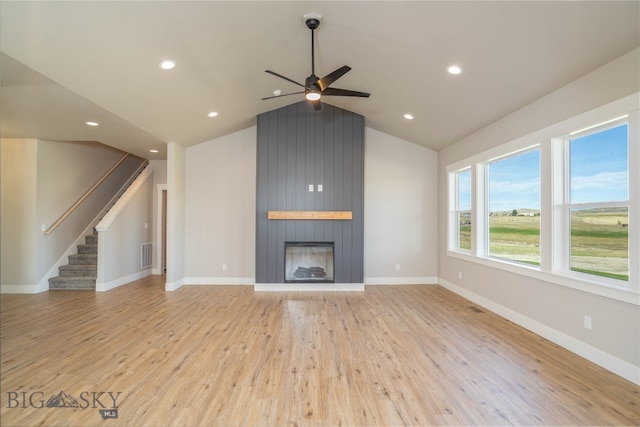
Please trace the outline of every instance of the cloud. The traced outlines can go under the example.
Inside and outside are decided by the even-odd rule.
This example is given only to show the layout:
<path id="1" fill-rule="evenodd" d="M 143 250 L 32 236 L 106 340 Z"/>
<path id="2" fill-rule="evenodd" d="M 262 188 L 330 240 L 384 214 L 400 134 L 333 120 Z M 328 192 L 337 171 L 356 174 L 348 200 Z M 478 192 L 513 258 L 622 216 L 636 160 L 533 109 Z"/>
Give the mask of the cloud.
<path id="1" fill-rule="evenodd" d="M 578 176 L 571 179 L 571 203 L 577 203 L 602 202 L 609 201 L 619 201 L 628 199 L 628 171 L 622 171 L 618 172 L 604 172 L 589 176 Z"/>
<path id="2" fill-rule="evenodd" d="M 538 209 L 540 205 L 540 181 L 537 177 L 534 179 L 528 179 L 517 181 L 491 181 L 489 188 L 489 207 L 490 211 L 498 211 L 525 208 L 534 209 Z"/>
<path id="3" fill-rule="evenodd" d="M 532 179 L 534 180 L 518 181 L 492 181 L 490 184 L 490 195 L 498 195 L 504 193 L 508 194 L 513 193 L 532 193 L 539 194 L 540 190 L 540 179 Z"/>
<path id="4" fill-rule="evenodd" d="M 620 171 L 618 172 L 603 172 L 589 176 L 580 176 L 572 177 L 571 182 L 571 187 L 572 191 L 591 190 L 608 190 L 617 191 L 626 190 L 628 186 L 628 171 Z"/>

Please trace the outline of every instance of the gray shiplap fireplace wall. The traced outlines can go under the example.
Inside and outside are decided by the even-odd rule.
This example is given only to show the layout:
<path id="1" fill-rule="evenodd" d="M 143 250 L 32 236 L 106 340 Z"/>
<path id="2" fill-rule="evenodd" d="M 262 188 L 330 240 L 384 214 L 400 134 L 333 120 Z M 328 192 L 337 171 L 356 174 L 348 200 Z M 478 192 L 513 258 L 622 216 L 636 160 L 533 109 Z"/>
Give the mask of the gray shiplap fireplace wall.
<path id="1" fill-rule="evenodd" d="M 325 104 L 316 112 L 306 101 L 258 115 L 257 127 L 256 283 L 284 283 L 284 247 L 286 241 L 323 242 L 335 241 L 335 283 L 363 283 L 364 245 L 363 237 L 364 187 L 364 116 Z M 353 220 L 268 220 L 268 211 L 352 211 Z M 309 191 L 309 185 L 313 185 L 313 192 Z M 322 192 L 318 191 L 318 185 L 322 185 Z"/>

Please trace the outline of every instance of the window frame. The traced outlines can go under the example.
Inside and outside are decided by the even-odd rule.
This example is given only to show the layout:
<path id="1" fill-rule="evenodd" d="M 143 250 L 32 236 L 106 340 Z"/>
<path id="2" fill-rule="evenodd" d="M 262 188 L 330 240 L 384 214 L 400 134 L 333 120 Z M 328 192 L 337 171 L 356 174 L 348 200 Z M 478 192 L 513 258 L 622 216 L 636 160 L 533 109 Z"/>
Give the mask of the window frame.
<path id="1" fill-rule="evenodd" d="M 472 198 L 473 190 L 473 179 L 471 167 L 467 167 L 451 173 L 451 176 L 454 181 L 453 187 L 454 195 L 453 206 L 454 204 L 453 217 L 454 231 L 451 242 L 450 247 L 452 250 L 463 253 L 468 254 L 472 253 L 473 242 L 471 241 L 471 246 L 468 250 L 461 247 L 460 242 L 460 218 L 463 213 L 468 213 L 470 218 L 473 216 L 473 204 L 471 199 L 469 209 L 460 209 L 460 175 L 469 172 L 469 186 L 470 198 Z M 471 239 L 473 235 L 473 220 L 470 219 L 471 233 Z"/>
<path id="2" fill-rule="evenodd" d="M 447 256 L 502 270 L 636 305 L 640 305 L 640 264 L 631 261 L 640 257 L 640 91 L 617 100 L 556 123 L 446 165 L 449 215 Z M 569 211 L 564 209 L 568 192 L 566 173 L 568 166 L 564 138 L 577 129 L 585 130 L 594 124 L 603 124 L 609 118 L 617 118 L 626 115 L 628 126 L 628 178 L 629 182 L 628 203 L 629 226 L 628 231 L 629 282 L 569 270 L 570 246 L 570 220 Z M 536 146 L 540 146 L 540 267 L 512 262 L 487 256 L 488 210 L 486 172 L 486 163 Z M 458 252 L 452 244 L 454 224 L 452 212 L 454 200 L 453 172 L 471 168 L 472 198 L 472 253 Z"/>
<path id="3" fill-rule="evenodd" d="M 631 192 L 630 185 L 630 149 L 631 142 L 629 113 L 621 116 L 595 123 L 584 128 L 573 131 L 563 137 L 556 139 L 556 143 L 562 144 L 563 162 L 564 170 L 563 174 L 564 180 L 564 196 L 560 208 L 563 213 L 562 219 L 565 244 L 565 249 L 562 254 L 561 274 L 583 280 L 598 281 L 611 286 L 620 286 L 620 283 L 626 283 L 630 281 L 630 253 L 628 252 L 627 264 L 628 280 L 610 278 L 605 276 L 577 271 L 571 268 L 571 233 L 572 229 L 571 214 L 573 210 L 607 208 L 626 208 L 629 216 L 629 209 Z M 628 188 L 626 200 L 612 200 L 593 202 L 572 202 L 571 197 L 571 154 L 570 145 L 572 139 L 588 136 L 627 124 L 627 182 Z M 629 248 L 631 235 L 627 239 L 627 247 Z"/>
<path id="4" fill-rule="evenodd" d="M 533 264 L 512 260 L 508 258 L 499 256 L 491 253 L 490 250 L 491 239 L 490 230 L 491 226 L 490 222 L 491 218 L 490 203 L 491 205 L 490 182 L 491 178 L 490 173 L 490 165 L 494 163 L 502 161 L 539 150 L 540 159 L 542 156 L 541 144 L 538 143 L 506 154 L 502 156 L 490 159 L 482 163 L 484 174 L 486 178 L 484 186 L 485 202 L 486 209 L 484 213 L 485 219 L 485 238 L 483 243 L 484 247 L 483 255 L 488 258 L 536 269 L 540 269 L 540 267 Z M 541 178 L 541 159 L 538 165 L 539 180 Z M 542 193 L 542 183 L 540 182 L 539 192 Z M 539 226 L 538 240 L 540 240 L 541 231 Z M 540 217 L 542 217 L 542 213 L 540 209 Z M 541 264 L 541 256 L 540 261 Z"/>

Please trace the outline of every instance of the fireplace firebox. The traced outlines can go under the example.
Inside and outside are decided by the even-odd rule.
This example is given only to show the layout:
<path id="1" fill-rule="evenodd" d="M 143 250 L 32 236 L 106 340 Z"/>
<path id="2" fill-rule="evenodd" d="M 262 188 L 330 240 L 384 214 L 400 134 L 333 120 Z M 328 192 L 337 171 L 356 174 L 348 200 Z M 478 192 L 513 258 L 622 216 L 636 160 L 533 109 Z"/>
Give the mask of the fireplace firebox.
<path id="1" fill-rule="evenodd" d="M 285 242 L 285 282 L 290 283 L 334 283 L 334 242 Z"/>

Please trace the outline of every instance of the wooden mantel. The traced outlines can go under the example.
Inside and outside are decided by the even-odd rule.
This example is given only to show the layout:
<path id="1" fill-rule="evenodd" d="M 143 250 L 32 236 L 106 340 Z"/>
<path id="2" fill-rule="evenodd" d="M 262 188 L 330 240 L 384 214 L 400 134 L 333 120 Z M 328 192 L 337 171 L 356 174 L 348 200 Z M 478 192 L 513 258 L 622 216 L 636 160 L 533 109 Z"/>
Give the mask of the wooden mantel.
<path id="1" fill-rule="evenodd" d="M 268 219 L 271 220 L 352 220 L 352 211 L 268 211 Z"/>

